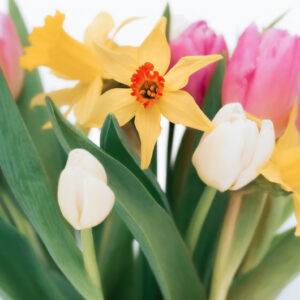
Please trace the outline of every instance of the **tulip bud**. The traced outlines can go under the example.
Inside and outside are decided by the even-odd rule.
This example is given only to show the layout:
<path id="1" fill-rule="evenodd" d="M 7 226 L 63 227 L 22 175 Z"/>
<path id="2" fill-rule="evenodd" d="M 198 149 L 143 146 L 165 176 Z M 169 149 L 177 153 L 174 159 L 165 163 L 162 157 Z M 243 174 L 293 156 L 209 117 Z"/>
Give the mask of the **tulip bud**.
<path id="1" fill-rule="evenodd" d="M 108 187 L 106 173 L 103 167 L 99 161 L 87 151 L 82 149 L 75 149 L 70 152 L 65 169 L 61 173 L 58 186 L 58 198 L 59 206 L 63 215 L 70 224 L 77 230 L 86 229 L 97 225 L 105 219 L 113 207 L 114 203 L 114 195 L 110 188 Z"/>
<path id="2" fill-rule="evenodd" d="M 275 29 L 270 29 L 261 34 L 253 23 L 244 32 L 239 39 L 237 46 L 231 59 L 228 64 L 223 83 L 222 97 L 223 105 L 232 102 L 239 102 L 247 112 L 261 119 L 269 119 L 273 122 L 277 137 L 281 134 L 286 127 L 293 104 L 296 98 L 297 88 L 300 72 L 300 36 L 290 36 L 286 31 Z"/>
<path id="3" fill-rule="evenodd" d="M 23 84 L 24 76 L 24 69 L 20 65 L 19 60 L 22 55 L 22 46 L 18 35 L 15 27 L 12 21 L 9 16 L 2 13 L 0 13 L 0 68 L 1 68 L 13 97 L 17 98 L 21 90 Z"/>
<path id="4" fill-rule="evenodd" d="M 171 55 L 171 60 L 170 67 L 175 65 L 181 57 L 188 56 L 203 55 L 218 54 L 222 54 L 223 51 L 227 52 L 227 47 L 225 42 L 223 36 L 215 34 L 207 25 L 203 20 L 190 25 L 177 39 L 170 41 Z M 193 96 L 199 106 L 201 106 L 203 102 L 206 90 L 208 86 L 211 77 L 215 68 L 216 62 L 196 72 L 190 76 L 188 83 L 184 89 Z"/>
<path id="5" fill-rule="evenodd" d="M 270 120 L 262 120 L 260 130 L 255 122 L 248 120 L 242 107 L 239 103 L 232 103 L 226 105 L 220 109 L 213 120 L 216 127 L 211 133 L 204 134 L 193 156 L 192 161 L 200 178 L 208 185 L 214 187 L 222 192 L 228 189 L 232 190 L 236 190 L 241 188 L 249 183 L 257 177 L 259 169 L 267 163 L 271 156 L 275 143 L 275 137 L 273 125 Z"/>

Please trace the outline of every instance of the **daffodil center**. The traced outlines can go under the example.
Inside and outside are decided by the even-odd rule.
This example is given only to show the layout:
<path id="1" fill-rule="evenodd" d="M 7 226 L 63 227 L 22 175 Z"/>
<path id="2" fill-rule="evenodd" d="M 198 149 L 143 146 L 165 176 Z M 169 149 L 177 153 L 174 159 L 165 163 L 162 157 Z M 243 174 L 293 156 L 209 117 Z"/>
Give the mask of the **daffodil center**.
<path id="1" fill-rule="evenodd" d="M 154 67 L 152 63 L 147 62 L 139 67 L 133 75 L 132 74 L 131 81 L 132 82 L 131 87 L 132 91 L 131 95 L 136 97 L 136 100 L 144 105 L 145 108 L 149 107 L 152 104 L 158 101 L 159 97 L 163 96 L 162 92 L 164 87 L 164 77 L 160 76 L 158 71 L 154 71 Z"/>

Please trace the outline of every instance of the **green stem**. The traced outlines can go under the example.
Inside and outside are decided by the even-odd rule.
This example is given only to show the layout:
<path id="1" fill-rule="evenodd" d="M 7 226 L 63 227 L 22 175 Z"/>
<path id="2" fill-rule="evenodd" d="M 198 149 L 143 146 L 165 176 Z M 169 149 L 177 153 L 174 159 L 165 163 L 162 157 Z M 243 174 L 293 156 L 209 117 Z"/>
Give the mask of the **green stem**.
<path id="1" fill-rule="evenodd" d="M 88 228 L 90 229 L 84 229 L 80 231 L 81 236 L 81 240 L 83 252 L 83 257 L 86 270 L 87 273 L 90 278 L 92 283 L 98 288 L 100 292 L 100 296 L 99 300 L 104 300 L 103 292 L 101 282 L 97 261 L 95 250 L 93 237 L 92 228 Z"/>
<path id="2" fill-rule="evenodd" d="M 186 239 L 186 243 L 188 247 L 190 250 L 191 254 L 193 254 L 203 225 L 207 215 L 217 191 L 216 189 L 211 187 L 207 186 L 204 190 L 198 203 L 193 215 L 189 226 L 187 232 Z"/>
<path id="3" fill-rule="evenodd" d="M 221 234 L 216 256 L 211 289 L 210 300 L 225 300 L 226 298 L 228 287 L 231 283 L 224 279 L 224 268 L 228 259 L 230 252 L 236 226 L 242 202 L 242 198 L 241 194 L 237 193 L 231 193 L 231 195 L 228 206 L 225 216 Z"/>

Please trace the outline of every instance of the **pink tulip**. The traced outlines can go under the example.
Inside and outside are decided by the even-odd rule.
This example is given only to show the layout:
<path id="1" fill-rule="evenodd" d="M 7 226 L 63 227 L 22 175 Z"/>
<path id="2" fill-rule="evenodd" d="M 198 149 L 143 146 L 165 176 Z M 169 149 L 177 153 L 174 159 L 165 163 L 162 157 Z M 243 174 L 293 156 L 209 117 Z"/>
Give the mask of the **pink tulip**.
<path id="1" fill-rule="evenodd" d="M 22 55 L 22 46 L 15 27 L 10 17 L 6 14 L 0 13 L 0 66 L 4 75 L 6 79 L 11 92 L 14 98 L 18 96 L 21 90 L 23 84 L 24 76 L 24 70 L 20 66 L 19 59 Z"/>
<path id="2" fill-rule="evenodd" d="M 296 98 L 297 92 L 297 88 L 300 72 L 300 37 L 289 35 L 286 31 L 275 29 L 270 29 L 260 35 L 256 26 L 252 23 L 244 32 L 239 39 L 237 46 L 231 59 L 228 65 L 223 84 L 222 97 L 223 105 L 232 102 L 240 102 L 248 113 L 252 114 L 262 119 L 271 119 L 275 127 L 277 136 L 281 134 L 286 127 L 291 109 Z"/>
<path id="3" fill-rule="evenodd" d="M 207 25 L 205 21 L 200 21 L 191 25 L 176 39 L 170 42 L 171 54 L 171 68 L 179 59 L 184 56 L 206 55 L 213 54 L 220 54 L 225 51 L 227 54 L 227 47 L 223 37 L 215 34 Z M 187 85 L 184 89 L 194 97 L 198 105 L 201 106 L 203 102 L 206 90 L 215 67 L 216 63 L 214 63 L 202 69 L 191 76 Z"/>

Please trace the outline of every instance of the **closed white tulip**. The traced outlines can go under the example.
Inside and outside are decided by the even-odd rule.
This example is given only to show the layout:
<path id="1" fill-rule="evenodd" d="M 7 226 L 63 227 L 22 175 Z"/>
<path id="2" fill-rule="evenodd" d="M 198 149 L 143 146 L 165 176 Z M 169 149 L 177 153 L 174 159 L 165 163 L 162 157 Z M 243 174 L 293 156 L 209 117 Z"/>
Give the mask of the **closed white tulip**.
<path id="1" fill-rule="evenodd" d="M 205 134 L 201 139 L 192 159 L 194 165 L 200 178 L 208 185 L 213 187 L 221 191 L 229 190 L 236 190 L 241 188 L 249 183 L 257 177 L 259 169 L 269 160 L 273 151 L 275 143 L 275 136 L 273 124 L 270 120 L 262 120 L 260 130 L 256 123 L 246 118 L 245 112 L 239 103 L 232 103 L 226 105 L 220 109 L 213 120 L 216 127 L 211 133 Z"/>
<path id="2" fill-rule="evenodd" d="M 107 181 L 106 173 L 100 162 L 92 155 L 87 151 L 83 149 L 74 149 L 69 154 L 65 168 L 60 175 L 58 187 L 58 198 L 59 206 L 63 215 L 66 219 L 74 228 L 78 230 L 90 228 L 99 224 L 107 217 L 114 205 L 114 194 L 108 186 Z"/>

